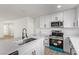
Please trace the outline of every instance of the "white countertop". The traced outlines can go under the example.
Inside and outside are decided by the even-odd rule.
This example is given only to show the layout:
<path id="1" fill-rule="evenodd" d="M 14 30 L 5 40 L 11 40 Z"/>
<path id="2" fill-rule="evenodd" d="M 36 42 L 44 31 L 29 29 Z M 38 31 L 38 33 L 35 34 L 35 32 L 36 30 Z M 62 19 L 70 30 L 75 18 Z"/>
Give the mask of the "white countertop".
<path id="1" fill-rule="evenodd" d="M 0 40 L 0 55 L 7 55 L 17 50 L 19 46 L 18 45 L 15 41 L 14 43 L 14 40 Z"/>
<path id="2" fill-rule="evenodd" d="M 76 37 L 71 36 L 70 39 L 73 45 L 74 49 L 75 49 L 77 54 L 79 55 L 79 37 L 75 36 Z"/>
<path id="3" fill-rule="evenodd" d="M 18 43 L 14 41 L 16 41 L 16 39 L 14 40 L 4 40 L 0 39 L 0 55 L 7 55 L 19 49 L 22 45 L 18 45 Z M 31 36 L 31 37 L 39 39 L 40 38 L 45 38 L 42 36 Z M 21 40 L 20 37 L 19 39 Z M 18 38 L 17 37 L 17 39 L 18 39 Z M 27 44 L 27 43 L 26 42 L 26 44 Z"/>

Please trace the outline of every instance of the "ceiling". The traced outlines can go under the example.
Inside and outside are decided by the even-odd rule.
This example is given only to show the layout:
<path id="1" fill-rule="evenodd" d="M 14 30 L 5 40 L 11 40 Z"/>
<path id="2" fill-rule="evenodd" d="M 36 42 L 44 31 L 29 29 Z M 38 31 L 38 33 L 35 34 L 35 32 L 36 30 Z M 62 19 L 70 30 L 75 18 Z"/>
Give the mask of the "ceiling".
<path id="1" fill-rule="evenodd" d="M 62 8 L 58 9 L 56 6 L 58 5 L 56 4 L 1 4 L 0 7 L 0 20 L 5 19 L 12 19 L 10 20 L 15 19 L 22 18 L 27 16 L 34 17 L 42 16 L 46 15 L 51 14 L 54 12 L 61 11 L 66 9 L 73 8 L 77 6 L 77 4 L 62 4 Z"/>

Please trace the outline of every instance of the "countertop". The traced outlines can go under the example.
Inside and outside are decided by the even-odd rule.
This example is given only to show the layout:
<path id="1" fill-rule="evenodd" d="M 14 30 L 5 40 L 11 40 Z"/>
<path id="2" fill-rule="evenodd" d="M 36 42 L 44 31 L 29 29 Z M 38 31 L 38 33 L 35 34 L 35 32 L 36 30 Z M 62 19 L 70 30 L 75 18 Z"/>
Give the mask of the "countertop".
<path id="1" fill-rule="evenodd" d="M 15 51 L 19 48 L 18 44 L 13 40 L 0 40 L 0 55 L 7 55 Z"/>
<path id="2" fill-rule="evenodd" d="M 70 39 L 73 45 L 74 49 L 75 49 L 77 54 L 79 55 L 79 37 L 77 36 L 71 36 Z"/>
<path id="3" fill-rule="evenodd" d="M 17 40 L 21 40 L 21 38 L 14 38 L 16 39 L 11 40 L 13 39 L 9 40 L 4 40 L 0 39 L 0 55 L 7 55 L 19 49 L 22 45 L 17 45 L 19 44 L 15 41 Z M 44 38 L 44 36 L 32 36 L 30 37 L 37 38 L 36 40 L 41 39 L 39 38 Z M 28 43 L 30 43 L 29 41 Z M 27 44 L 26 42 L 25 44 Z"/>

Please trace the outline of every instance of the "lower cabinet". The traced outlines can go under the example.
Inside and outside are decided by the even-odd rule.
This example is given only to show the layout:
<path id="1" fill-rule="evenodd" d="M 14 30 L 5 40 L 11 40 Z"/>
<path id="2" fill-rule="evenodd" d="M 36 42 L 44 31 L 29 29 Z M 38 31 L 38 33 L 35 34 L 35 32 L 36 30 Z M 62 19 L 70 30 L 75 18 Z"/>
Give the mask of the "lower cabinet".
<path id="1" fill-rule="evenodd" d="M 77 55 L 77 54 L 74 48 L 72 43 L 70 41 L 70 54 L 73 55 Z"/>
<path id="2" fill-rule="evenodd" d="M 44 43 L 43 41 L 44 46 L 49 47 L 49 38 L 45 38 Z"/>
<path id="3" fill-rule="evenodd" d="M 43 40 L 41 39 L 37 39 L 37 40 L 27 43 L 21 46 L 21 48 L 19 48 L 19 55 L 43 55 L 44 53 L 44 49 Z"/>
<path id="4" fill-rule="evenodd" d="M 71 49 L 71 55 L 77 55 L 76 51 L 74 50 L 76 49 Z"/>
<path id="5" fill-rule="evenodd" d="M 64 45 L 63 43 L 64 51 L 65 52 L 69 54 L 70 54 L 70 43 L 69 42 L 70 38 L 69 37 L 65 37 L 67 38 L 64 38 L 64 43 L 63 41 Z"/>
<path id="6" fill-rule="evenodd" d="M 66 37 L 64 41 L 64 51 L 69 54 L 72 55 L 77 55 L 77 54 L 72 43 L 70 39 L 70 37 Z"/>

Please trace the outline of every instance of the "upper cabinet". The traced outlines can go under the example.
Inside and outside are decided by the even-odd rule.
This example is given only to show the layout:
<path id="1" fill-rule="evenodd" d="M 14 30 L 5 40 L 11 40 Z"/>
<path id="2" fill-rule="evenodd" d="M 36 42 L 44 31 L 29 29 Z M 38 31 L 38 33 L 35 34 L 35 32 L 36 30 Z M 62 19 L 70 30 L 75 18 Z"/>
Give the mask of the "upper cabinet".
<path id="1" fill-rule="evenodd" d="M 46 28 L 44 29 L 49 28 L 51 27 L 51 21 L 52 17 L 50 15 L 48 16 L 44 16 L 40 17 L 40 28 L 44 28 L 42 29 Z"/>
<path id="2" fill-rule="evenodd" d="M 42 16 L 38 17 L 39 21 L 40 20 L 38 24 L 37 22 L 37 26 L 39 23 L 39 28 L 46 29 L 47 28 L 51 28 L 51 22 L 56 21 L 62 21 L 63 23 L 63 27 L 66 28 L 73 28 L 78 27 L 79 23 L 78 24 L 79 20 L 79 8 L 73 8 L 71 9 L 66 10 L 59 12 L 53 13 L 52 15 Z M 78 14 L 78 15 L 77 16 L 77 14 Z"/>
<path id="3" fill-rule="evenodd" d="M 75 14 L 75 9 L 72 9 L 64 11 L 64 27 L 71 28 L 75 27 L 75 23 L 76 25 L 75 21 L 76 17 L 75 16 L 76 12 Z"/>
<path id="4" fill-rule="evenodd" d="M 43 17 L 40 17 L 40 28 L 44 28 L 45 26 L 45 17 L 41 16 Z"/>
<path id="5" fill-rule="evenodd" d="M 40 28 L 44 28 L 42 29 L 46 28 L 44 29 L 48 28 L 51 28 L 51 22 L 56 21 L 63 21 L 63 12 L 57 12 L 59 13 L 55 13 L 51 15 L 43 16 L 39 17 L 40 21 Z"/>
<path id="6" fill-rule="evenodd" d="M 57 12 L 59 13 L 54 13 L 52 16 L 52 21 L 63 21 L 63 12 Z"/>

